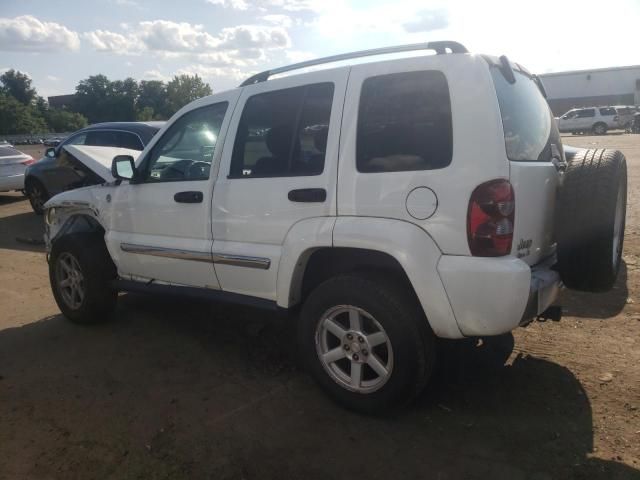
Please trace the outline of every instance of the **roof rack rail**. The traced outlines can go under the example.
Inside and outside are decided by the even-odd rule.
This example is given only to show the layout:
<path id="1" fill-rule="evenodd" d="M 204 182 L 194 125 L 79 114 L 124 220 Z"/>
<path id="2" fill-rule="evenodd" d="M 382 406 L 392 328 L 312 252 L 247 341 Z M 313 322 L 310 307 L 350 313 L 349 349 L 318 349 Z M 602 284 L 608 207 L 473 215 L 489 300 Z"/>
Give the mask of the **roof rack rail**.
<path id="1" fill-rule="evenodd" d="M 412 44 L 366 50 L 342 54 L 306 61 L 261 72 L 252 76 L 243 82 L 239 87 L 242 87 L 266 81 L 273 75 L 300 69 L 323 64 L 336 62 L 355 58 L 421 50 L 435 50 L 437 54 L 446 54 L 448 49 L 452 54 L 465 53 L 469 51 L 460 43 L 453 41 L 432 41 L 434 42 Z"/>

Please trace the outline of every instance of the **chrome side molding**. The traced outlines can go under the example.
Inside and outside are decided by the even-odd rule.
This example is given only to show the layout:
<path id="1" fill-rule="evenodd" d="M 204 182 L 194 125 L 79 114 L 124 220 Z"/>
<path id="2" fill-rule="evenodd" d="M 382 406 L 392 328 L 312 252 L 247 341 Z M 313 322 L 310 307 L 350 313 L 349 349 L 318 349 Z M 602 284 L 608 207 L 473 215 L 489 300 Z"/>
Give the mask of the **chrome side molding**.
<path id="1" fill-rule="evenodd" d="M 174 259 L 194 261 L 261 269 L 265 270 L 270 268 L 270 259 L 267 258 L 229 254 L 202 252 L 184 250 L 161 247 L 137 245 L 128 243 L 121 243 L 120 247 L 123 252 L 154 256 Z"/>
<path id="2" fill-rule="evenodd" d="M 270 259 L 261 257 L 245 256 L 228 254 L 214 253 L 213 254 L 213 263 L 220 264 L 261 269 L 269 269 L 270 265 Z"/>

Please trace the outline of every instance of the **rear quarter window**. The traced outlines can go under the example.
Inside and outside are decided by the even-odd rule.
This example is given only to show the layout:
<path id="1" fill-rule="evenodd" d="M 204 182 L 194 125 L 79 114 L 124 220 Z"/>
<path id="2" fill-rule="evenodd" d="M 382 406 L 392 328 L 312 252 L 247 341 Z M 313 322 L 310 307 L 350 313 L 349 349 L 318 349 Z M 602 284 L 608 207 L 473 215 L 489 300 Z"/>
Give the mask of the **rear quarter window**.
<path id="1" fill-rule="evenodd" d="M 359 107 L 356 147 L 356 164 L 358 171 L 366 173 L 439 169 L 450 165 L 452 157 L 452 123 L 449 90 L 446 78 L 441 71 L 417 71 L 383 75 L 368 78 L 363 82 Z"/>
<path id="2" fill-rule="evenodd" d="M 562 148 L 558 129 L 550 109 L 545 99 L 532 79 L 522 73 L 514 71 L 516 82 L 512 84 L 508 83 L 498 68 L 492 67 L 491 71 L 496 91 L 502 120 L 507 158 L 513 161 L 551 161 L 553 144 L 558 150 Z"/>

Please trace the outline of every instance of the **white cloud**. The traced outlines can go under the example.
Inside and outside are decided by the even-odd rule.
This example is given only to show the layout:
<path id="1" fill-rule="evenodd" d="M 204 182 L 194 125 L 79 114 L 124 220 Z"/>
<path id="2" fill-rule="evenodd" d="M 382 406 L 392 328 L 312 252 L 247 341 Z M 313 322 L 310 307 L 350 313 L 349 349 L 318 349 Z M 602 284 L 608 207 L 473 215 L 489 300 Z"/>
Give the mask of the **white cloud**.
<path id="1" fill-rule="evenodd" d="M 11 51 L 40 52 L 49 52 L 73 50 L 77 50 L 80 45 L 79 37 L 77 33 L 58 23 L 42 21 L 31 15 L 26 15 L 13 18 L 0 18 L 0 50 Z"/>
<path id="2" fill-rule="evenodd" d="M 277 26 L 285 28 L 289 28 L 293 25 L 294 21 L 292 17 L 288 15 L 284 14 L 269 14 L 264 16 L 260 18 L 267 23 Z"/>
<path id="3" fill-rule="evenodd" d="M 427 32 L 442 29 L 448 26 L 448 15 L 446 9 L 426 9 L 416 13 L 415 18 L 408 21 L 403 24 L 404 29 L 408 32 L 414 33 L 421 32 Z"/>
<path id="4" fill-rule="evenodd" d="M 46 78 L 51 81 L 56 82 L 60 81 L 60 78 L 56 76 L 52 75 L 47 75 Z"/>
<path id="5" fill-rule="evenodd" d="M 253 74 L 255 72 L 246 72 L 237 68 L 229 68 L 209 67 L 198 64 L 196 64 L 177 70 L 175 74 L 180 75 L 184 74 L 191 75 L 198 75 L 206 80 L 220 78 L 232 79 L 238 81 L 244 80 Z"/>
<path id="6" fill-rule="evenodd" d="M 249 8 L 249 4 L 243 0 L 206 0 L 209 4 L 240 10 L 246 10 Z"/>
<path id="7" fill-rule="evenodd" d="M 152 69 L 154 70 L 149 70 L 144 72 L 143 75 L 143 80 L 155 80 L 166 81 L 170 80 L 171 76 L 165 75 L 158 70 L 156 69 Z"/>
<path id="8" fill-rule="evenodd" d="M 263 49 L 282 49 L 291 46 L 291 40 L 286 30 L 280 27 L 270 27 L 250 25 L 241 25 L 222 29 L 220 36 L 221 42 L 219 46 L 223 49 L 228 50 Z"/>
<path id="9" fill-rule="evenodd" d="M 83 33 L 82 37 L 91 44 L 95 50 L 103 52 L 113 52 L 119 54 L 135 54 L 141 52 L 141 47 L 140 43 L 136 37 L 130 35 L 126 36 L 118 33 L 104 30 L 95 30 L 95 31 Z"/>
<path id="10" fill-rule="evenodd" d="M 318 9 L 318 5 L 322 3 L 322 0 L 205 0 L 210 4 L 238 10 L 243 10 L 256 9 L 262 11 L 277 9 L 294 12 L 313 11 Z"/>
<path id="11" fill-rule="evenodd" d="M 156 20 L 140 22 L 139 27 L 132 35 L 137 37 L 143 42 L 147 49 L 152 50 L 172 52 L 186 52 L 197 53 L 209 50 L 218 47 L 220 40 L 205 31 L 203 25 L 195 25 L 185 22 L 178 23 L 166 20 Z"/>

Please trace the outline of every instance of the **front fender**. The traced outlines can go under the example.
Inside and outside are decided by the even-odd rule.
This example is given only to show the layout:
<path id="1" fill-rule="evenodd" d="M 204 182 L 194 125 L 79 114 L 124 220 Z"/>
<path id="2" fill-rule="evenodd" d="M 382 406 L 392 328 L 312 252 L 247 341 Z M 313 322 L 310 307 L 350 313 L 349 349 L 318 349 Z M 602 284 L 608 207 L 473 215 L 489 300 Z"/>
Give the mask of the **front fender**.
<path id="1" fill-rule="evenodd" d="M 340 217 L 336 220 L 333 232 L 333 246 L 367 249 L 386 253 L 395 258 L 404 270 L 412 285 L 433 331 L 438 337 L 451 338 L 462 338 L 463 335 L 459 329 L 451 306 L 437 268 L 442 253 L 431 237 L 422 229 L 411 223 L 397 220 L 368 217 Z"/>
<path id="2" fill-rule="evenodd" d="M 45 232 L 45 242 L 49 250 L 53 240 L 66 230 L 74 217 L 80 216 L 89 217 L 105 230 L 108 223 L 108 210 L 106 206 L 110 201 L 110 197 L 113 187 L 108 185 L 92 186 L 64 192 L 56 195 L 46 202 L 44 216 L 46 225 Z"/>

